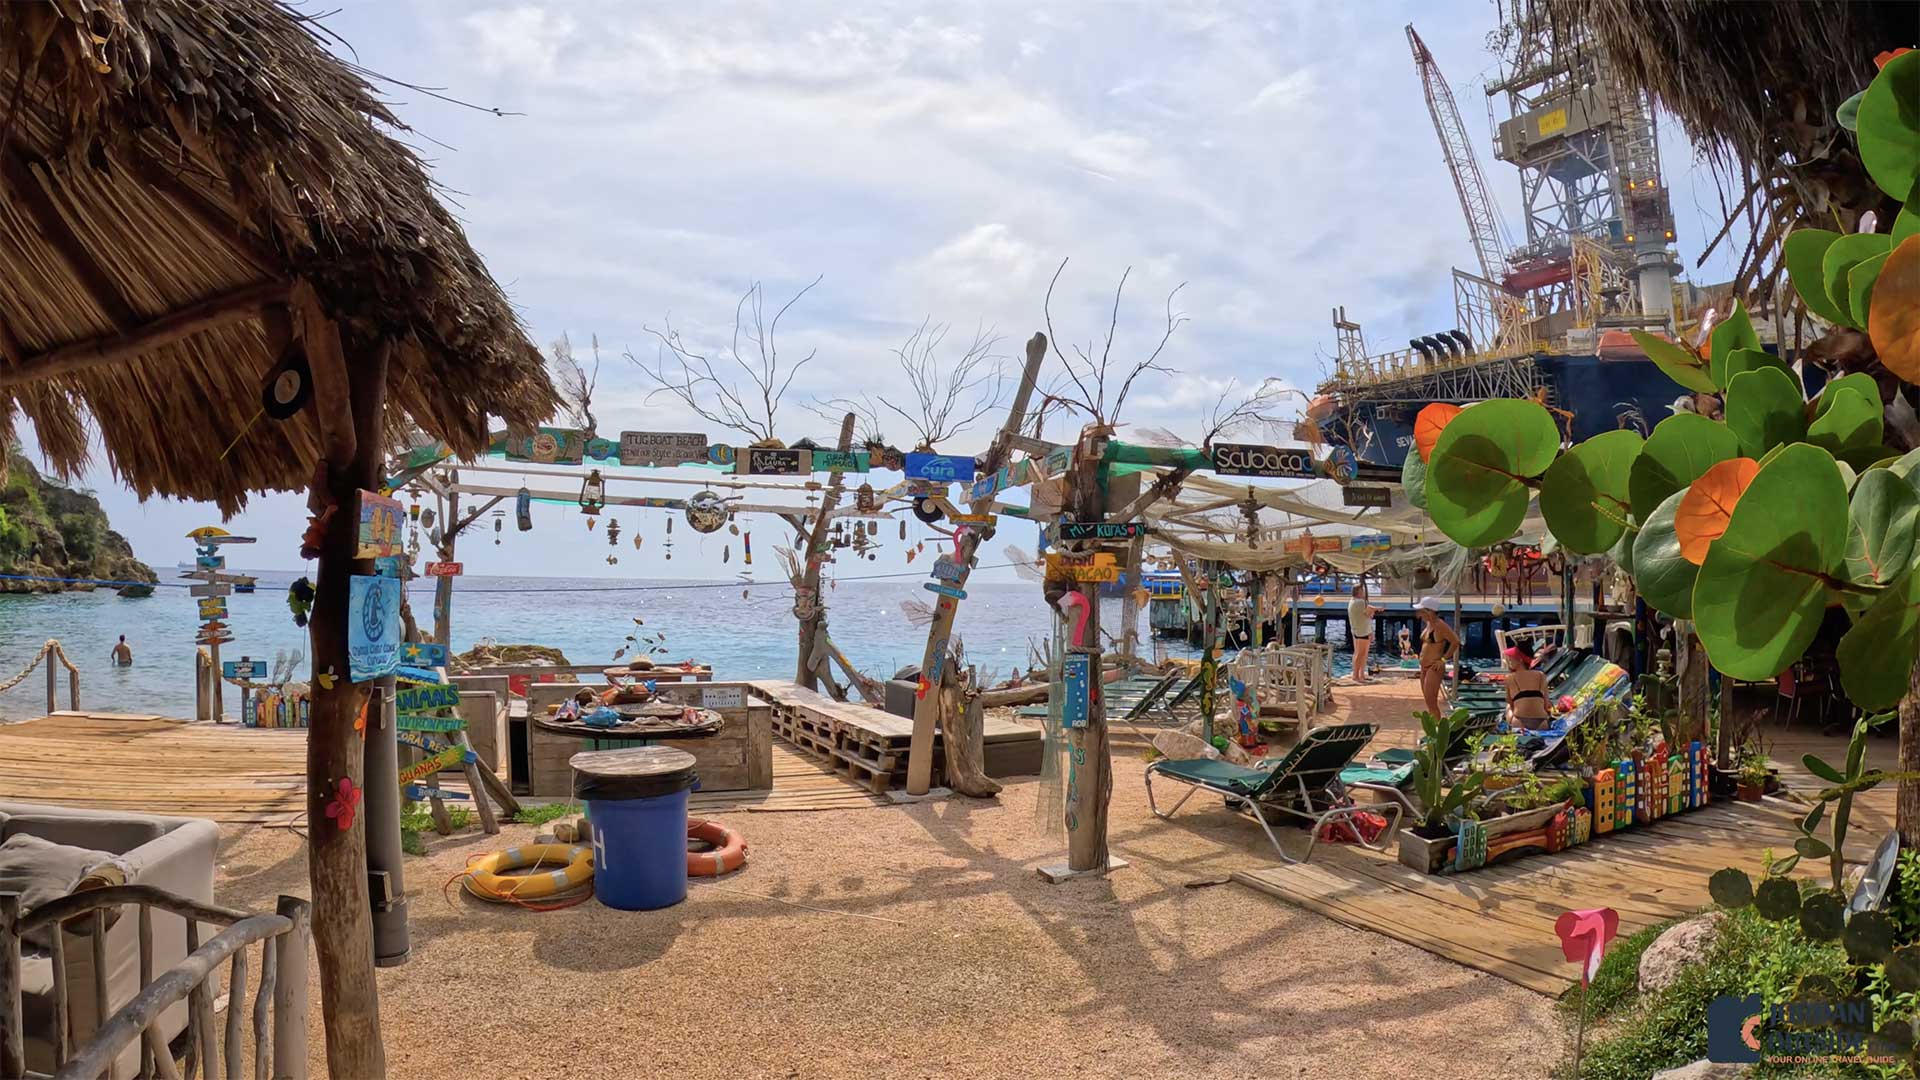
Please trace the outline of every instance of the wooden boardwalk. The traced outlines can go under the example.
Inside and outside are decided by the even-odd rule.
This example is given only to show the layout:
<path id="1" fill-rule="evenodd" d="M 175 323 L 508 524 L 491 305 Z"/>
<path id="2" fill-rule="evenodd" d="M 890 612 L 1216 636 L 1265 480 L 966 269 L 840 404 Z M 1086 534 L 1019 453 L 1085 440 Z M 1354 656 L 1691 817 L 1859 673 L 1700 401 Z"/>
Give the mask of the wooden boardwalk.
<path id="1" fill-rule="evenodd" d="M 65 713 L 0 725 L 0 802 L 27 802 L 207 818 L 225 824 L 284 823 L 305 812 L 306 731 L 298 729 L 254 729 L 145 715 Z M 693 794 L 689 810 L 705 816 L 724 812 L 847 809 L 890 804 L 777 742 L 773 748 L 773 789 L 767 790 Z M 464 791 L 464 779 L 448 773 L 446 787 Z"/>
<path id="2" fill-rule="evenodd" d="M 1392 856 L 1347 845 L 1319 845 L 1310 864 L 1272 865 L 1233 874 L 1237 882 L 1358 928 L 1377 932 L 1543 993 L 1559 994 L 1572 985 L 1578 972 L 1563 958 L 1553 922 L 1564 910 L 1610 906 L 1620 913 L 1622 935 L 1711 906 L 1706 884 L 1712 872 L 1732 865 L 1759 877 L 1764 850 L 1790 855 L 1802 804 L 1790 794 L 1754 804 L 1723 803 L 1610 835 L 1562 853 L 1524 858 L 1511 863 L 1457 875 L 1427 876 L 1399 865 Z M 1790 792 L 1822 787 L 1799 765 L 1802 753 L 1813 752 L 1831 761 L 1844 759 L 1844 742 L 1804 730 L 1772 733 L 1772 755 Z M 1893 825 L 1894 794 L 1890 785 L 1865 793 L 1856 803 L 1848 855 L 1863 862 Z M 1870 742 L 1869 764 L 1892 769 L 1895 742 L 1882 736 Z M 1826 877 L 1830 868 L 1825 861 L 1802 864 L 1797 875 Z M 1296 854 L 1305 847 L 1304 835 L 1296 831 L 1282 838 Z M 1383 731 L 1380 745 L 1396 742 Z"/>

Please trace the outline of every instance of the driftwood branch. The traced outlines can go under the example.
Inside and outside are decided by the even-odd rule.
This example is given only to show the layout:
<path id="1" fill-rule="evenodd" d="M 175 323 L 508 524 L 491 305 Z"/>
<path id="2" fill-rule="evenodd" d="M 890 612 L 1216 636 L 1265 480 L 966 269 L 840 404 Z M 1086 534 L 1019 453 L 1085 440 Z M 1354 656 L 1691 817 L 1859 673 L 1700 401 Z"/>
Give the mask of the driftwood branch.
<path id="1" fill-rule="evenodd" d="M 1095 426 L 1113 427 L 1118 424 L 1126 401 L 1140 376 L 1150 371 L 1172 374 L 1178 373 L 1159 359 L 1176 331 L 1188 320 L 1186 314 L 1176 311 L 1173 302 L 1186 283 L 1178 285 L 1167 295 L 1164 330 L 1152 351 L 1144 358 L 1127 365 L 1122 376 L 1112 357 L 1119 311 L 1131 267 L 1124 270 L 1115 291 L 1108 332 L 1096 360 L 1080 346 L 1072 346 L 1074 357 L 1061 350 L 1051 319 L 1051 299 L 1055 285 L 1068 263 L 1064 259 L 1049 284 L 1042 306 L 1048 333 L 1066 376 L 1065 381 L 1058 380 L 1045 392 L 1041 406 L 1035 413 L 1035 435 L 1048 412 L 1060 408 L 1085 412 Z M 1109 400 L 1109 386 L 1118 384 Z"/>
<path id="2" fill-rule="evenodd" d="M 775 441 L 779 406 L 798 371 L 817 356 L 815 351 L 784 365 L 778 354 L 777 327 L 784 315 L 822 279 L 817 277 L 788 300 L 768 320 L 765 315 L 763 286 L 755 281 L 736 303 L 734 326 L 727 353 L 718 369 L 714 357 L 693 348 L 667 320 L 661 329 L 643 327 L 658 343 L 652 365 L 628 351 L 625 355 L 656 387 L 647 400 L 665 393 L 711 424 L 741 433 L 756 442 Z M 734 370 L 723 373 L 729 360 Z"/>

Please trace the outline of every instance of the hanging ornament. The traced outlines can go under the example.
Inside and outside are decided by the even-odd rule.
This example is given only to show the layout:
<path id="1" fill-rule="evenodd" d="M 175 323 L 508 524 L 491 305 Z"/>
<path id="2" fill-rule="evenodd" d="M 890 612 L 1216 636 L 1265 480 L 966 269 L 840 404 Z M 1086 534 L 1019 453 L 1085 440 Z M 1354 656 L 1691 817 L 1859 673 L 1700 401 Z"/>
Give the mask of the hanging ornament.
<path id="1" fill-rule="evenodd" d="M 316 591 L 307 577 L 303 576 L 289 586 L 287 601 L 297 627 L 306 627 Z"/>
<path id="2" fill-rule="evenodd" d="M 729 523 L 729 531 L 731 535 L 740 535 L 740 528 L 738 524 L 730 520 Z"/>
<path id="3" fill-rule="evenodd" d="M 519 531 L 530 531 L 532 527 L 531 514 L 531 495 L 527 487 L 523 485 L 516 494 L 516 514 Z M 496 512 L 496 521 L 501 513 Z"/>
<path id="4" fill-rule="evenodd" d="M 750 595 L 750 589 L 743 589 L 742 594 L 742 599 L 745 600 L 749 599 Z"/>
<path id="5" fill-rule="evenodd" d="M 743 541 L 743 563 L 748 566 L 752 565 L 751 535 L 750 531 L 743 533 L 742 537 Z"/>
<path id="6" fill-rule="evenodd" d="M 610 565 L 618 564 L 618 556 L 610 554 L 606 558 L 606 562 Z"/>
<path id="7" fill-rule="evenodd" d="M 418 492 L 409 492 L 411 500 L 408 511 L 410 520 L 416 523 L 420 521 L 422 514 L 422 509 L 419 499 Z"/>
<path id="8" fill-rule="evenodd" d="M 709 534 L 717 531 L 727 522 L 727 511 L 724 501 L 712 490 L 704 490 L 690 497 L 686 502 L 685 513 L 689 527 L 702 534 Z"/>
<path id="9" fill-rule="evenodd" d="M 494 529 L 496 536 L 494 541 L 497 547 L 501 542 L 501 533 L 503 529 L 505 512 L 496 509 L 493 513 L 493 519 Z"/>
<path id="10" fill-rule="evenodd" d="M 594 531 L 598 519 L 595 517 L 588 517 L 586 523 L 587 528 L 591 531 Z"/>
<path id="11" fill-rule="evenodd" d="M 617 545 L 621 529 L 618 520 L 609 518 L 606 533 L 607 540 L 610 546 Z"/>
<path id="12" fill-rule="evenodd" d="M 642 548 L 643 535 L 636 530 L 632 539 L 633 546 L 636 550 Z"/>
<path id="13" fill-rule="evenodd" d="M 903 518 L 899 523 L 899 539 L 904 542 L 907 538 L 907 522 Z"/>
<path id="14" fill-rule="evenodd" d="M 724 564 L 730 561 L 730 545 L 723 546 L 723 564 Z"/>
<path id="15" fill-rule="evenodd" d="M 670 516 L 666 521 L 666 526 L 665 531 L 670 536 L 673 531 L 673 520 Z"/>

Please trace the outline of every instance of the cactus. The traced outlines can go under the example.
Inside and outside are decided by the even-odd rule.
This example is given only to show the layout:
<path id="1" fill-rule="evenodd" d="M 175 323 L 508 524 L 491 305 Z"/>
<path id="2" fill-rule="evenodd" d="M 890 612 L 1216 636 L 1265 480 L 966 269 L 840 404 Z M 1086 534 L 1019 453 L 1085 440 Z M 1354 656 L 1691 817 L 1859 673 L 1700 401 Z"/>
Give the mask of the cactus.
<path id="1" fill-rule="evenodd" d="M 1909 993 L 1920 991 L 1920 946 L 1910 946 L 1899 948 L 1890 953 L 1884 963 L 1884 969 L 1889 982 L 1896 990 Z"/>
<path id="2" fill-rule="evenodd" d="M 1804 935 L 1810 939 L 1820 941 L 1830 941 L 1840 938 L 1845 928 L 1846 920 L 1845 906 L 1838 894 L 1823 891 L 1807 897 L 1801 904 L 1799 915 L 1800 926 Z"/>
<path id="3" fill-rule="evenodd" d="M 1800 913 L 1801 905 L 1798 885 L 1792 880 L 1782 877 L 1768 877 L 1756 888 L 1754 899 L 1756 910 L 1760 916 L 1771 921 L 1782 921 L 1796 917 Z"/>
<path id="4" fill-rule="evenodd" d="M 1726 909 L 1735 910 L 1747 907 L 1754 902 L 1753 884 L 1746 872 L 1736 868 L 1725 868 L 1713 874 L 1709 881 L 1709 893 L 1715 903 Z"/>
<path id="5" fill-rule="evenodd" d="M 1842 939 L 1850 960 L 1858 965 L 1883 962 L 1895 948 L 1895 928 L 1890 918 L 1880 911 L 1862 911 L 1854 914 L 1847 922 Z"/>

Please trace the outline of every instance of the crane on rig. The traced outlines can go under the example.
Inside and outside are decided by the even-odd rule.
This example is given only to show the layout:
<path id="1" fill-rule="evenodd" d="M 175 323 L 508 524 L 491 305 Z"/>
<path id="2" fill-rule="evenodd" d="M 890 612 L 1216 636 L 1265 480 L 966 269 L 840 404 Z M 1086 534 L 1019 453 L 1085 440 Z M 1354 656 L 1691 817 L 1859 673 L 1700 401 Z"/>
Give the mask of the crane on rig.
<path id="1" fill-rule="evenodd" d="M 1464 213 L 1483 278 L 1501 284 L 1508 273 L 1507 254 L 1512 248 L 1484 179 L 1450 89 L 1433 56 L 1411 23 L 1405 27 L 1417 71 L 1421 78 L 1425 99 L 1442 147 L 1444 159 Z"/>

